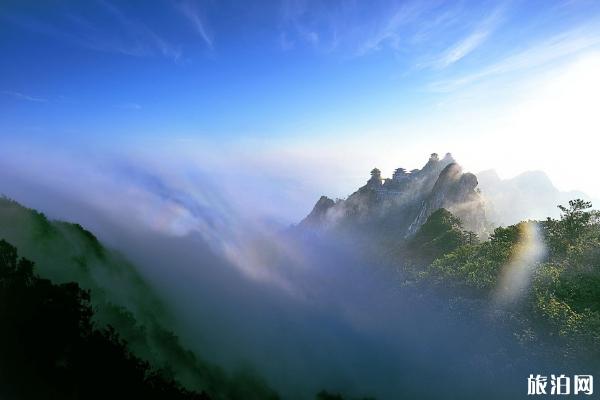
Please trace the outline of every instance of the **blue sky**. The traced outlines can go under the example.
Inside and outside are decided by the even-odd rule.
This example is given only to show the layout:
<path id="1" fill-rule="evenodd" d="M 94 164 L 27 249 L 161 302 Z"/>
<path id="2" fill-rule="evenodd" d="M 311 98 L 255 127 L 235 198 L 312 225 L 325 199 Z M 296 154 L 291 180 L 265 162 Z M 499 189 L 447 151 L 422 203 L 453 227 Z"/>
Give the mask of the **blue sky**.
<path id="1" fill-rule="evenodd" d="M 389 170 L 398 159 L 417 164 L 432 151 L 454 151 L 472 169 L 496 168 L 508 175 L 527 169 L 546 169 L 562 187 L 584 189 L 600 195 L 600 187 L 592 187 L 582 180 L 569 187 L 569 175 L 553 170 L 559 146 L 542 148 L 547 157 L 530 160 L 531 148 L 516 155 L 512 167 L 500 165 L 506 157 L 478 157 L 479 147 L 503 137 L 523 138 L 523 128 L 533 124 L 532 138 L 516 148 L 534 147 L 541 137 L 539 121 L 524 121 L 518 116 L 540 107 L 531 94 L 548 90 L 560 99 L 563 89 L 547 87 L 564 76 L 582 75 L 572 70 L 592 71 L 600 42 L 600 3 L 596 1 L 260 1 L 256 2 L 183 0 L 174 1 L 8 1 L 0 6 L 0 138 L 43 143 L 55 148 L 101 145 L 107 148 L 153 143 L 168 144 L 189 151 L 190 143 L 222 143 L 268 154 L 281 153 L 292 158 L 341 162 L 354 153 L 362 153 L 360 168 L 380 162 Z M 575 149 L 561 148 L 571 161 L 580 158 Z M 586 120 L 587 130 L 596 120 Z M 517 103 L 526 108 L 511 109 Z"/>

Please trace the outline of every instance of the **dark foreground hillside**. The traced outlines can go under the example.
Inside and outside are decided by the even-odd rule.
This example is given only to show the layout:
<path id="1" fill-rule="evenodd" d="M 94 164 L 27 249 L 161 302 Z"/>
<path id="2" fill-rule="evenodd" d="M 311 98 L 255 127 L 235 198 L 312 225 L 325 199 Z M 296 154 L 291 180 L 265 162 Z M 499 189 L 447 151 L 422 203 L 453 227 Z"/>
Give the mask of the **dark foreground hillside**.
<path id="1" fill-rule="evenodd" d="M 121 347 L 128 357 L 135 356 L 137 361 L 149 364 L 141 370 L 149 369 L 160 375 L 154 379 L 164 379 L 168 382 L 176 382 L 189 390 L 199 393 L 206 392 L 214 399 L 253 399 L 257 400 L 278 398 L 276 394 L 254 373 L 243 371 L 232 376 L 217 366 L 207 362 L 185 348 L 171 329 L 172 324 L 168 313 L 160 300 L 139 274 L 134 266 L 119 254 L 105 248 L 93 234 L 76 224 L 49 220 L 42 214 L 6 198 L 0 198 L 0 237 L 18 248 L 21 255 L 32 261 L 22 261 L 23 266 L 35 262 L 37 275 L 48 280 L 39 281 L 31 275 L 28 279 L 53 288 L 55 294 L 68 287 L 74 287 L 73 299 L 63 296 L 54 300 L 42 299 L 44 293 L 38 292 L 39 303 L 29 305 L 29 312 L 44 316 L 43 305 L 50 300 L 61 311 L 86 307 L 85 323 L 94 325 L 97 329 L 89 332 L 82 331 L 85 346 L 90 346 L 90 341 L 103 335 L 110 340 L 117 332 L 120 339 L 106 344 Z M 45 327 L 41 325 L 30 328 L 38 340 L 41 352 L 45 346 L 38 338 Z M 8 311 L 18 317 L 18 299 L 14 296 L 15 303 L 10 306 L 3 302 Z M 61 319 L 53 321 L 47 318 L 46 323 L 60 330 Z M 0 319 L 3 326 L 12 327 L 12 320 Z M 4 375 L 8 371 L 19 377 L 15 368 L 0 371 Z M 64 346 L 72 348 L 69 337 L 64 337 Z M 28 297 L 15 289 L 14 295 Z M 62 306 L 59 300 L 66 300 L 68 305 Z M 120 386 L 117 380 L 109 385 Z M 44 353 L 30 355 L 33 359 Z M 79 299 L 83 305 L 74 304 Z"/>
<path id="2" fill-rule="evenodd" d="M 129 351 L 126 344 L 112 326 L 102 328 L 93 322 L 94 311 L 91 305 L 89 291 L 82 290 L 76 282 L 57 285 L 36 275 L 34 271 L 35 264 L 26 258 L 19 258 L 17 249 L 4 240 L 0 240 L 0 319 L 2 326 L 0 333 L 0 398 L 4 400 L 44 399 L 52 400 L 75 399 L 95 400 L 118 399 L 212 400 L 218 398 L 245 398 L 220 394 L 215 397 L 203 391 L 199 393 L 187 390 L 175 381 L 166 377 L 165 371 L 155 370 L 149 363 L 138 358 Z M 341 395 L 322 391 L 316 395 L 316 400 L 345 400 Z M 276 394 L 265 391 L 259 398 L 276 399 Z"/>
<path id="3" fill-rule="evenodd" d="M 93 314 L 89 294 L 74 283 L 56 285 L 35 275 L 33 262 L 18 257 L 16 248 L 1 239 L 0 244 L 0 318 L 2 325 L 0 332 L 0 399 L 88 399 L 131 398 L 158 399 L 190 399 L 207 400 L 212 398 L 205 393 L 197 394 L 186 390 L 130 353 L 113 328 L 99 328 L 92 321 Z"/>

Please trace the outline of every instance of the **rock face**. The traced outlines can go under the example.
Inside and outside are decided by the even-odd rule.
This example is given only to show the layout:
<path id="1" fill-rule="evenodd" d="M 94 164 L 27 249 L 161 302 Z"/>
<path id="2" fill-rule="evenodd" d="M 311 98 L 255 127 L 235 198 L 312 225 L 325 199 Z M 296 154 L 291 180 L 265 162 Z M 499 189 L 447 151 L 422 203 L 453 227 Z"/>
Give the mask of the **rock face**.
<path id="1" fill-rule="evenodd" d="M 325 196 L 321 197 L 309 215 L 298 226 L 322 229 L 352 229 L 367 233 L 408 236 L 416 232 L 437 209 L 445 208 L 460 218 L 465 228 L 480 233 L 484 231 L 486 223 L 483 200 L 477 188 L 478 184 L 476 176 L 470 173 L 463 173 L 462 169 L 448 152 L 442 160 L 434 152 L 423 168 L 407 172 L 402 168 L 397 168 L 391 178 L 382 179 L 380 170 L 376 168 L 371 171 L 371 176 L 367 183 L 346 199 L 335 202 Z"/>
<path id="2" fill-rule="evenodd" d="M 327 214 L 328 210 L 334 206 L 335 202 L 331 199 L 325 196 L 321 196 L 313 208 L 312 212 L 301 222 L 305 225 L 309 225 L 315 227 L 322 226 L 327 223 Z"/>

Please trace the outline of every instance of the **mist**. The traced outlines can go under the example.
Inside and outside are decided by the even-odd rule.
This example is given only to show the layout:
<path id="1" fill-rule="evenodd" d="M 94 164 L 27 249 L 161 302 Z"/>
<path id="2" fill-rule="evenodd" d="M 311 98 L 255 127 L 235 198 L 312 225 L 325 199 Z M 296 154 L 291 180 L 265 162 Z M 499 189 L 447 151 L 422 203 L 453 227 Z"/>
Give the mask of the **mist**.
<path id="1" fill-rule="evenodd" d="M 494 384 L 507 383 L 495 393 L 499 399 L 523 391 L 508 384 L 525 379 L 527 360 L 519 360 L 510 334 L 491 324 L 503 316 L 491 315 L 483 304 L 446 304 L 432 293 L 401 286 L 401 277 L 394 267 L 353 245 L 355 238 L 297 232 L 289 227 L 295 214 L 288 207 L 316 200 L 312 192 L 300 200 L 276 171 L 269 176 L 264 169 L 240 170 L 239 165 L 191 160 L 172 162 L 167 159 L 109 154 L 90 156 L 59 154 L 55 151 L 27 162 L 16 156 L 3 154 L 0 171 L 0 192 L 51 217 L 77 222 L 98 235 L 101 240 L 130 259 L 165 304 L 175 322 L 171 328 L 191 350 L 233 373 L 245 368 L 256 372 L 286 399 L 309 399 L 322 388 L 348 395 L 393 399 L 401 396 L 425 398 L 478 398 Z"/>

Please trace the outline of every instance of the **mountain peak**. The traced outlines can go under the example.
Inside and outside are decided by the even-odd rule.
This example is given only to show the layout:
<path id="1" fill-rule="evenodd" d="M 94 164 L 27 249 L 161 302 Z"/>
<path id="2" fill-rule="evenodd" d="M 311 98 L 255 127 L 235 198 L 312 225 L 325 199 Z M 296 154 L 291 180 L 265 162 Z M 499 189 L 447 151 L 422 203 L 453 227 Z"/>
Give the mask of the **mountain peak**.
<path id="1" fill-rule="evenodd" d="M 328 229 L 334 227 L 356 228 L 373 225 L 381 232 L 404 236 L 412 234 L 422 225 L 433 212 L 440 208 L 446 208 L 465 221 L 465 226 L 476 231 L 482 231 L 485 224 L 485 216 L 483 210 L 483 201 L 477 189 L 478 183 L 476 176 L 470 173 L 463 173 L 462 169 L 449 152 L 441 160 L 437 153 L 432 153 L 429 159 L 422 169 L 416 169 L 409 172 L 399 166 L 390 178 L 382 178 L 380 170 L 374 167 L 366 184 L 345 199 L 336 202 L 324 196 L 319 199 L 310 214 L 300 223 L 301 227 Z"/>

